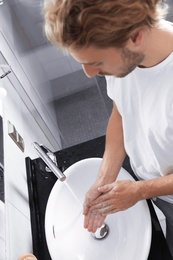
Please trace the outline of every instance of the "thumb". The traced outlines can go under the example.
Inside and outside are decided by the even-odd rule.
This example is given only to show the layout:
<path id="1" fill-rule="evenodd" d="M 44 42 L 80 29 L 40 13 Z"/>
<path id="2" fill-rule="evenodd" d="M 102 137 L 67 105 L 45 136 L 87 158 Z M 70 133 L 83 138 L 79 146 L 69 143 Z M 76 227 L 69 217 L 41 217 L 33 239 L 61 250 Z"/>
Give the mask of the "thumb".
<path id="1" fill-rule="evenodd" d="M 98 191 L 104 193 L 108 192 L 109 191 L 113 188 L 113 183 L 111 184 L 107 184 L 103 186 L 98 187 Z"/>

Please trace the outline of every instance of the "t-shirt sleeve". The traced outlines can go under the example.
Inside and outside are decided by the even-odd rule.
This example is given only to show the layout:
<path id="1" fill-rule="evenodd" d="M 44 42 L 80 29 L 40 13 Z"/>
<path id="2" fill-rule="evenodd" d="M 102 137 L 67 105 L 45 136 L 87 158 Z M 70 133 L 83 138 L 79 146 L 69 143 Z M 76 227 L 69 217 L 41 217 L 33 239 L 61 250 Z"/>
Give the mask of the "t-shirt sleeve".
<path id="1" fill-rule="evenodd" d="M 119 79 L 116 78 L 112 76 L 106 76 L 107 90 L 107 94 L 111 100 L 112 99 L 114 101 L 121 115 L 121 107 L 120 109 L 121 105 L 120 98 L 119 83 Z"/>

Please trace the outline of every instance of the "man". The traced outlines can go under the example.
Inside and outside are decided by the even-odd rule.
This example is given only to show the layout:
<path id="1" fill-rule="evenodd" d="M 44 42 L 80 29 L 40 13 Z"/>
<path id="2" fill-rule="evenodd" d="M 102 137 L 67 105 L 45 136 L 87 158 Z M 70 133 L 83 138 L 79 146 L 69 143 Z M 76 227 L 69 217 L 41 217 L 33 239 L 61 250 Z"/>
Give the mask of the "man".
<path id="1" fill-rule="evenodd" d="M 167 231 L 167 241 L 173 256 L 173 145 L 173 25 L 163 19 L 165 9 L 163 3 L 159 0 L 106 0 L 46 0 L 45 5 L 45 31 L 48 38 L 51 42 L 66 49 L 77 61 L 81 63 L 84 71 L 89 78 L 98 75 L 106 75 L 108 94 L 113 101 L 113 110 L 107 127 L 105 152 L 97 180 L 89 190 L 86 195 L 84 203 L 84 213 L 85 217 L 84 226 L 88 231 L 95 232 L 97 228 L 101 226 L 107 215 L 129 208 L 141 200 L 151 198 L 158 207 L 162 210 L 166 217 Z M 130 159 L 131 165 L 139 181 L 133 182 L 128 180 L 115 181 L 127 152 Z"/>

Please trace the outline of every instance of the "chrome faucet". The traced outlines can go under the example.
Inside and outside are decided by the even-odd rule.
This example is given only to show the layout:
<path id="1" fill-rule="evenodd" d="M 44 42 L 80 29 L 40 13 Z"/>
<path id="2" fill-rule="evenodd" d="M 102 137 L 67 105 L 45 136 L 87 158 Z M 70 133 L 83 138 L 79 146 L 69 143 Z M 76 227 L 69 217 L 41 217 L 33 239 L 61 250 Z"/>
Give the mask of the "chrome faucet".
<path id="1" fill-rule="evenodd" d="M 52 171 L 61 182 L 65 181 L 66 177 L 60 170 L 57 165 L 56 157 L 55 156 L 46 146 L 42 145 L 40 145 L 36 142 L 32 143 L 32 144 L 36 150 L 38 154 L 48 167 L 49 171 Z"/>

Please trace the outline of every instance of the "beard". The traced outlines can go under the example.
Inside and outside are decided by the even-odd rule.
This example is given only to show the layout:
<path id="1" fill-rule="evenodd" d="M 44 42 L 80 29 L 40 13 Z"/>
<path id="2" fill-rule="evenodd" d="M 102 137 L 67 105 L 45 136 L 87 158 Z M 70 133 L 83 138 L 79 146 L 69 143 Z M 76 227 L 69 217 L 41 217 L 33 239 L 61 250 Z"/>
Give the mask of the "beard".
<path id="1" fill-rule="evenodd" d="M 123 47 L 120 52 L 123 64 L 119 70 L 121 72 L 117 72 L 116 75 L 111 73 L 101 71 L 98 76 L 114 76 L 120 78 L 122 78 L 126 76 L 130 73 L 138 66 L 141 64 L 145 57 L 145 55 L 141 52 L 133 52 L 128 49 L 129 48 Z"/>
<path id="2" fill-rule="evenodd" d="M 133 71 L 136 67 L 140 65 L 144 59 L 145 55 L 141 52 L 133 52 L 131 51 L 127 48 L 123 48 L 121 51 L 121 57 L 123 61 L 124 64 L 122 68 L 122 72 L 118 73 L 120 74 L 116 76 L 119 77 L 124 77 L 126 76 Z"/>

